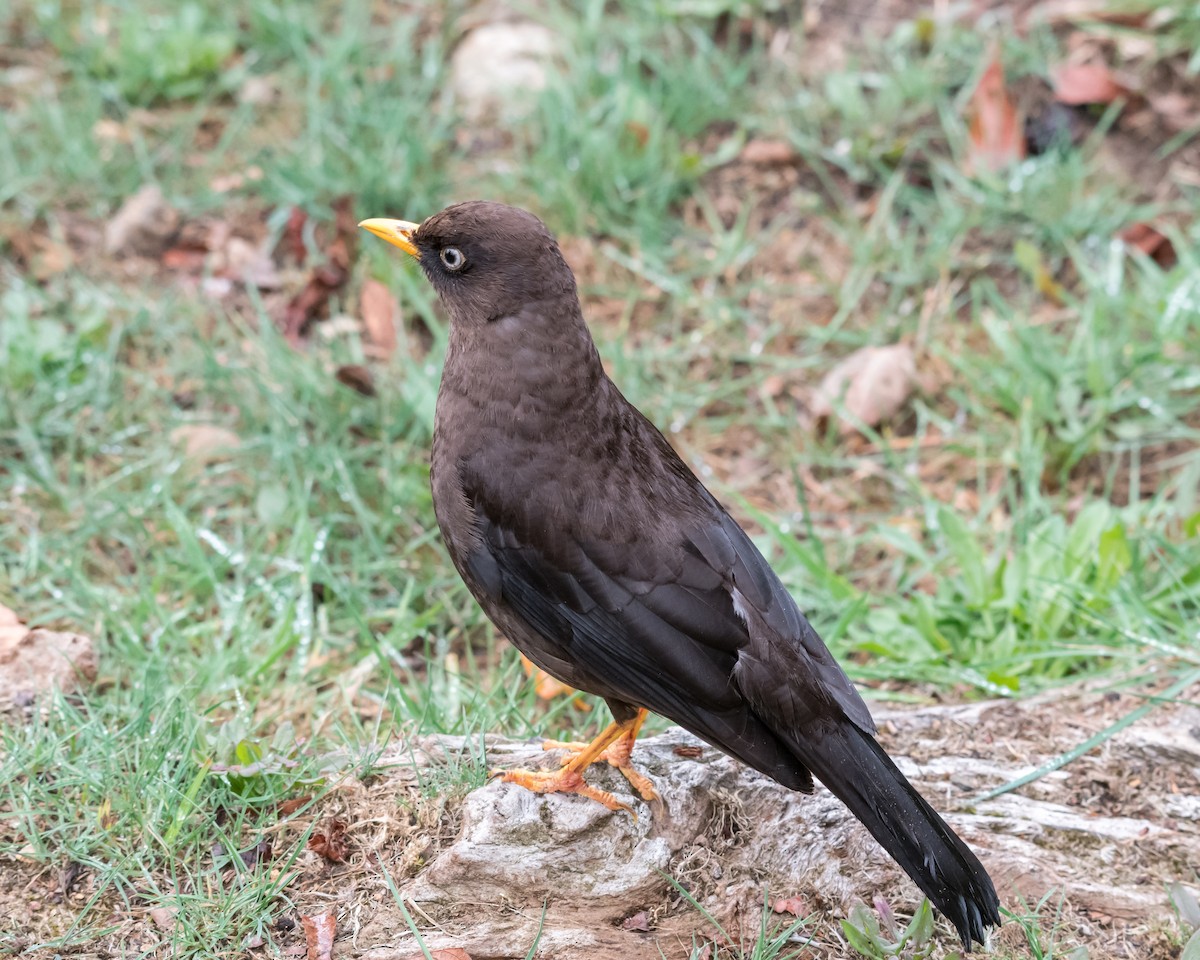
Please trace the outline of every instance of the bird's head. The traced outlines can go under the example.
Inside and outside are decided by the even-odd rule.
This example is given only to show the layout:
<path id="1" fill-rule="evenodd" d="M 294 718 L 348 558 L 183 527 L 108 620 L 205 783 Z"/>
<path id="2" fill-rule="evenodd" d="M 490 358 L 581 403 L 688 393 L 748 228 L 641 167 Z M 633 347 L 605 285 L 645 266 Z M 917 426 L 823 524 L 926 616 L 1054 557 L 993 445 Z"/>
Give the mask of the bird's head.
<path id="1" fill-rule="evenodd" d="M 550 230 L 535 215 L 508 205 L 483 201 L 465 201 L 448 207 L 420 223 L 387 219 L 364 219 L 359 225 L 416 258 L 448 311 L 453 325 L 473 327 L 523 314 L 531 305 L 544 304 L 552 308 L 565 299 L 569 305 L 577 304 L 575 280 Z"/>

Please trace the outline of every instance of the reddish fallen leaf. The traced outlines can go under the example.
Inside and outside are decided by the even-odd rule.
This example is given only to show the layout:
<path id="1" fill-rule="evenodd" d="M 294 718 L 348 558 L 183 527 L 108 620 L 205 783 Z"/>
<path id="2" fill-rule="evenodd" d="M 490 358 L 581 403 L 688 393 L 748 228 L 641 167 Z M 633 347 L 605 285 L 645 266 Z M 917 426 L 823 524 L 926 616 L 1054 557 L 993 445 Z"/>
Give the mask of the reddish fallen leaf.
<path id="1" fill-rule="evenodd" d="M 964 165 L 967 173 L 973 175 L 985 171 L 998 172 L 1023 159 L 1026 153 L 1023 125 L 1005 85 L 1005 77 L 998 49 L 994 49 L 989 63 L 981 76 L 970 102 L 969 143 Z"/>
<path id="2" fill-rule="evenodd" d="M 336 930 L 336 917 L 332 914 L 326 913 L 299 917 L 305 933 L 308 960 L 331 960 L 333 946 Z"/>
<path id="3" fill-rule="evenodd" d="M 1128 90 L 1116 80 L 1110 69 L 1105 64 L 1082 64 L 1078 65 L 1064 64 L 1054 69 L 1051 74 L 1055 97 L 1058 101 L 1068 105 L 1109 104 L 1128 94 Z"/>
<path id="4" fill-rule="evenodd" d="M 636 913 L 624 919 L 621 924 L 622 928 L 626 930 L 638 932 L 650 932 L 651 928 L 650 926 L 647 912 L 643 910 Z"/>
<path id="5" fill-rule="evenodd" d="M 682 758 L 691 759 L 700 759 L 703 755 L 703 748 L 693 745 L 679 745 L 672 750 L 673 754 Z"/>
<path id="6" fill-rule="evenodd" d="M 395 320 L 398 311 L 395 300 L 386 286 L 377 280 L 368 278 L 364 281 L 360 296 L 360 312 L 368 339 L 374 348 L 372 352 L 382 359 L 389 359 L 396 349 L 397 339 Z"/>
<path id="7" fill-rule="evenodd" d="M 161 263 L 166 269 L 195 273 L 202 271 L 209 255 L 207 250 L 193 247 L 175 246 L 166 250 L 161 257 Z"/>
<path id="8" fill-rule="evenodd" d="M 332 296 L 341 290 L 350 277 L 350 268 L 357 243 L 358 227 L 353 215 L 352 198 L 348 194 L 333 201 L 335 237 L 325 250 L 326 262 L 312 270 L 304 288 L 290 300 L 285 309 L 282 322 L 285 338 L 294 346 L 298 346 L 312 323 L 325 311 Z"/>
<path id="9" fill-rule="evenodd" d="M 778 140 L 753 139 L 745 144 L 739 155 L 739 160 L 748 164 L 765 167 L 790 165 L 796 162 L 800 155 L 789 142 Z"/>
<path id="10" fill-rule="evenodd" d="M 628 121 L 625 125 L 626 132 L 630 134 L 639 148 L 645 148 L 650 138 L 650 131 L 646 124 L 635 121 Z"/>
<path id="11" fill-rule="evenodd" d="M 799 897 L 791 897 L 778 899 L 773 903 L 772 908 L 775 913 L 787 913 L 797 917 L 802 917 L 807 916 L 813 911 L 807 901 Z"/>
<path id="12" fill-rule="evenodd" d="M 307 250 L 303 235 L 305 225 L 307 221 L 307 214 L 302 208 L 293 206 L 283 232 L 282 244 L 286 253 L 300 265 L 304 265 L 307 255 Z"/>
<path id="13" fill-rule="evenodd" d="M 314 833 L 310 838 L 307 847 L 331 862 L 345 862 L 348 851 L 348 845 L 346 839 L 346 823 L 340 819 L 332 818 L 326 823 L 324 832 Z"/>
<path id="14" fill-rule="evenodd" d="M 289 816 L 309 803 L 312 798 L 308 795 L 294 798 L 282 802 L 278 805 L 277 812 L 279 815 L 284 817 Z"/>
<path id="15" fill-rule="evenodd" d="M 360 394 L 364 396 L 373 397 L 378 394 L 373 382 L 373 377 L 370 370 L 364 366 L 356 364 L 347 364 L 336 368 L 335 377 L 339 382 Z"/>
<path id="16" fill-rule="evenodd" d="M 1139 250 L 1152 259 L 1164 269 L 1168 269 L 1177 263 L 1177 255 L 1171 240 L 1152 225 L 1145 222 L 1137 222 L 1123 229 L 1119 235 L 1126 244 Z"/>

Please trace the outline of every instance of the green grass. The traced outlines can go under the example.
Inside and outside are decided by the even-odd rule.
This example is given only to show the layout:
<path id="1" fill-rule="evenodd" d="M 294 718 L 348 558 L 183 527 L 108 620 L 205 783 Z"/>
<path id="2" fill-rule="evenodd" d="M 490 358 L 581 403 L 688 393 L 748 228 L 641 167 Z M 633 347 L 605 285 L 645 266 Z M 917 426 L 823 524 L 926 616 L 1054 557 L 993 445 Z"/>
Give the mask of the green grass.
<path id="1" fill-rule="evenodd" d="M 972 180 L 961 174 L 965 100 L 979 72 L 985 42 L 970 29 L 901 27 L 886 41 L 813 79 L 769 50 L 770 5 L 747 5 L 757 27 L 743 46 L 715 39 L 720 4 L 642 3 L 635 9 L 551 4 L 546 16 L 570 66 L 499 146 L 475 149 L 454 105 L 446 63 L 461 5 L 380 13 L 368 2 L 251 5 L 21 0 L 0 18 L 2 45 L 26 48 L 43 94 L 6 90 L 0 152 L 0 600 L 30 622 L 87 631 L 101 649 L 101 683 L 27 723 L 0 723 L 0 853 L 44 864 L 80 863 L 96 875 L 99 899 L 178 907 L 176 947 L 182 954 L 269 933 L 263 919 L 288 901 L 289 847 L 275 872 L 243 870 L 235 887 L 213 893 L 212 875 L 271 824 L 277 802 L 371 770 L 382 745 L 406 733 L 577 735 L 604 721 L 603 712 L 536 703 L 513 652 L 498 642 L 444 557 L 432 518 L 426 460 L 445 329 L 422 278 L 380 244 L 364 243 L 341 312 L 354 313 L 362 279 L 383 279 L 401 299 L 408 340 L 388 363 L 373 361 L 377 398 L 339 386 L 329 368 L 365 358 L 362 341 L 345 329 L 296 353 L 275 331 L 270 300 L 253 293 L 229 305 L 103 257 L 99 228 L 124 197 L 151 180 L 183 214 L 254 222 L 277 238 L 292 204 L 328 220 L 331 199 L 349 193 L 359 214 L 421 217 L 453 199 L 487 195 L 529 205 L 591 253 L 584 291 L 602 349 L 622 387 L 675 441 L 743 520 L 858 681 L 902 680 L 917 692 L 1012 696 L 1086 678 L 1114 684 L 1183 673 L 1199 663 L 1200 312 L 1194 192 L 1170 200 L 1178 265 L 1168 271 L 1112 242 L 1123 225 L 1156 216 L 1135 181 L 1114 178 L 1100 157 L 1104 129 L 1078 147 L 1031 158 L 1008 175 Z M 910 339 L 945 384 L 915 398 L 904 422 L 857 443 L 803 426 L 794 399 L 762 389 L 769 377 L 808 386 L 855 347 Z M 750 138 L 783 139 L 798 153 L 794 180 L 723 183 L 721 170 Z M 1043 75 L 1060 53 L 1057 37 L 1037 29 L 1004 42 L 1011 75 Z M 173 432 L 207 423 L 234 431 L 241 445 L 211 462 L 186 459 Z M 77 267 L 38 279 L 22 252 L 28 235 L 72 244 Z M 1165 54 L 1184 49 L 1196 20 L 1184 9 L 1155 34 Z M 46 943 L 78 944 L 106 926 L 98 907 Z M 269 105 L 238 100 L 247 77 L 268 78 L 280 94 Z M 231 195 L 213 191 L 213 178 L 257 165 L 263 174 Z M 478 784 L 483 765 L 468 758 L 431 789 Z M 1042 266 L 1061 280 L 1063 303 L 1048 302 L 1034 276 Z M 762 931 L 757 956 L 786 955 L 779 931 Z M 819 228 L 817 245 L 788 245 Z"/>

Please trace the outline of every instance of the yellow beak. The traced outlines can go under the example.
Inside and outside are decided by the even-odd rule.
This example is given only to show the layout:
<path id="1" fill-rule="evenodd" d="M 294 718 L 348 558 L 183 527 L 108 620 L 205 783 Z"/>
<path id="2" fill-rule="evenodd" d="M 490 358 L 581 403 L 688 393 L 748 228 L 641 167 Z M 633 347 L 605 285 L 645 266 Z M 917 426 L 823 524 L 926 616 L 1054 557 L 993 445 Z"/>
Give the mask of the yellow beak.
<path id="1" fill-rule="evenodd" d="M 418 228 L 419 224 L 407 221 L 382 218 L 375 218 L 361 221 L 358 226 L 374 234 L 384 240 L 398 247 L 411 256 L 419 258 L 420 254 L 416 246 L 412 241 L 411 236 Z"/>

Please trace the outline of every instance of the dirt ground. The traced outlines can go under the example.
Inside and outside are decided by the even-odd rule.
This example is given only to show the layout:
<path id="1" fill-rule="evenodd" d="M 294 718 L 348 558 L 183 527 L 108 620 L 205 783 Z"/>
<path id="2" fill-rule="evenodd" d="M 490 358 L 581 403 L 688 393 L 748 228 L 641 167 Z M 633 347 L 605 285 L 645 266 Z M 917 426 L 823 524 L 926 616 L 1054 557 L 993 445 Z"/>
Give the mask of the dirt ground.
<path id="1" fill-rule="evenodd" d="M 498 781 L 463 795 L 458 770 L 485 758 L 488 767 L 553 763 L 536 743 L 436 737 L 398 746 L 381 761 L 387 772 L 369 781 L 346 780 L 317 809 L 280 819 L 269 838 L 278 850 L 291 850 L 312 823 L 326 832 L 335 819 L 345 826 L 346 862 L 334 863 L 310 849 L 301 853 L 282 892 L 294 905 L 275 926 L 284 956 L 305 953 L 300 917 L 332 912 L 338 918 L 334 955 L 394 960 L 421 955 L 396 898 L 398 894 L 431 950 L 458 948 L 475 960 L 526 956 L 546 912 L 537 956 L 563 958 L 690 957 L 695 943 L 751 944 L 764 919 L 778 928 L 802 915 L 814 918 L 793 943 L 820 957 L 855 957 L 836 921 L 862 902 L 907 916 L 919 902 L 918 892 L 838 801 L 821 788 L 811 797 L 790 792 L 677 730 L 640 742 L 635 756 L 664 798 L 652 808 L 632 798 L 615 770 L 592 771 L 590 779 L 633 804 L 638 819 L 575 796 L 537 796 Z M 1177 957 L 1181 941 L 1166 884 L 1195 885 L 1200 853 L 1200 707 L 1166 704 L 1073 763 L 1020 789 L 983 802 L 975 798 L 1078 744 L 1142 703 L 1131 694 L 1061 693 L 1025 701 L 877 711 L 884 745 L 987 865 L 1007 909 L 1020 918 L 1038 912 L 1041 938 L 1054 937 L 1056 953 L 1085 945 L 1089 959 Z M 71 878 L 24 863 L 0 863 L 0 912 L 11 929 L 40 939 L 66 930 L 94 894 L 96 878 L 84 870 Z M 171 955 L 162 914 L 143 906 L 112 903 L 110 933 L 74 956 Z M 1010 918 L 992 938 L 993 952 L 1023 956 L 1027 933 Z M 721 932 L 680 894 L 669 875 L 722 926 Z M 942 923 L 937 936 L 944 950 L 955 948 L 953 933 Z"/>

